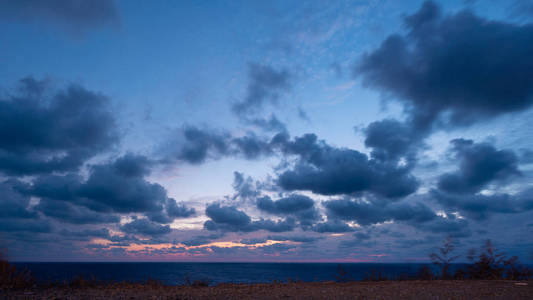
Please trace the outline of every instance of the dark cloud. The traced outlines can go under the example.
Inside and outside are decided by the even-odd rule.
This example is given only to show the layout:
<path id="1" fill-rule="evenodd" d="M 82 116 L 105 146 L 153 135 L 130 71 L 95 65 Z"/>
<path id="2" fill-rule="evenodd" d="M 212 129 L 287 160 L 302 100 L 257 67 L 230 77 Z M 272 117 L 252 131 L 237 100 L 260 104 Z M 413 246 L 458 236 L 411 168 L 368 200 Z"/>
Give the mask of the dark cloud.
<path id="1" fill-rule="evenodd" d="M 525 190 L 513 195 L 501 193 L 492 195 L 474 194 L 468 194 L 458 195 L 443 193 L 437 190 L 433 190 L 432 193 L 433 197 L 442 205 L 448 209 L 454 210 L 458 210 L 467 217 L 479 220 L 487 219 L 491 214 L 498 213 L 510 214 L 515 213 L 521 213 L 529 210 L 533 210 L 533 189 L 527 189 Z"/>
<path id="2" fill-rule="evenodd" d="M 253 238 L 249 239 L 244 239 L 240 240 L 240 243 L 248 245 L 251 245 L 265 243 L 267 242 L 267 239 L 265 238 Z"/>
<path id="3" fill-rule="evenodd" d="M 493 145 L 486 143 L 475 143 L 471 140 L 459 139 L 455 139 L 451 141 L 454 160 L 459 161 L 459 171 L 444 174 L 439 177 L 438 186 L 440 190 L 450 193 L 476 193 L 489 183 L 495 181 L 502 181 L 514 176 L 522 174 L 518 169 L 518 158 L 512 151 L 506 150 L 497 150 Z"/>
<path id="4" fill-rule="evenodd" d="M 249 77 L 249 82 L 246 96 L 241 102 L 235 103 L 232 107 L 232 109 L 237 115 L 246 117 L 250 114 L 260 111 L 266 102 L 276 103 L 281 94 L 289 90 L 291 86 L 290 83 L 290 74 L 287 69 L 277 70 L 270 66 L 250 63 L 248 67 Z"/>
<path id="5" fill-rule="evenodd" d="M 69 203 L 69 202 L 54 200 L 47 198 L 43 198 L 35 208 L 35 210 L 42 212 L 46 216 L 54 218 L 63 222 L 77 224 L 88 224 L 111 223 L 117 223 L 121 220 L 118 216 L 111 214 L 95 212 L 87 208 Z"/>
<path id="6" fill-rule="evenodd" d="M 279 241 L 288 241 L 304 243 L 311 243 L 321 239 L 321 237 L 298 236 L 284 236 L 276 235 L 272 235 L 267 237 L 268 240 Z"/>
<path id="7" fill-rule="evenodd" d="M 200 164 L 209 159 L 219 159 L 223 157 L 242 157 L 246 159 L 256 159 L 263 156 L 273 155 L 273 153 L 267 140 L 259 137 L 254 132 L 248 132 L 246 135 L 235 137 L 225 131 L 202 128 L 191 126 L 186 126 L 180 130 L 172 137 L 173 141 L 164 145 L 165 158 L 161 162 L 168 164 L 179 162 L 186 162 L 192 164 Z"/>
<path id="8" fill-rule="evenodd" d="M 184 203 L 178 203 L 174 198 L 169 198 L 164 187 L 156 183 L 150 183 L 144 177 L 150 174 L 152 163 L 148 158 L 139 155 L 127 154 L 113 161 L 92 166 L 87 180 L 83 181 L 81 177 L 75 174 L 55 175 L 44 175 L 36 178 L 30 186 L 19 188 L 26 194 L 41 197 L 41 203 L 35 207 L 46 215 L 71 223 L 104 223 L 115 222 L 119 219 L 110 213 L 145 213 L 153 221 L 161 223 L 170 223 L 176 218 L 186 218 L 195 214 L 195 209 L 187 207 Z"/>
<path id="9" fill-rule="evenodd" d="M 336 219 L 332 219 L 334 220 L 329 220 L 325 222 L 316 223 L 312 228 L 312 230 L 321 233 L 341 233 L 353 231 L 354 229 L 344 222 Z"/>
<path id="10" fill-rule="evenodd" d="M 0 171 L 8 174 L 19 175 L 25 175 L 75 170 L 79 167 L 88 159 L 108 149 L 117 142 L 117 133 L 113 117 L 108 110 L 108 99 L 101 94 L 89 91 L 80 86 L 70 85 L 64 90 L 54 93 L 52 97 L 45 97 L 43 90 L 49 88 L 46 84 L 31 78 L 21 80 L 20 92 L 16 94 L 0 100 Z"/>
<path id="11" fill-rule="evenodd" d="M 183 202 L 179 203 L 173 199 L 171 198 L 167 198 L 166 209 L 167 215 L 173 218 L 185 218 L 193 216 L 197 213 L 196 212 L 194 208 L 190 208 L 186 206 Z"/>
<path id="12" fill-rule="evenodd" d="M 111 237 L 107 228 L 101 228 L 99 229 L 84 229 L 80 231 L 72 231 L 64 229 L 60 231 L 61 236 L 68 239 L 79 240 L 88 240 L 92 238 L 101 238 L 108 239 Z"/>
<path id="13" fill-rule="evenodd" d="M 36 218 L 37 216 L 36 212 L 29 209 L 30 202 L 30 198 L 26 196 L 19 193 L 16 189 L 17 182 L 13 181 L 5 181 L 0 183 L 0 218 L 14 218 L 27 219 Z"/>
<path id="14" fill-rule="evenodd" d="M 228 206 L 220 206 L 220 204 L 212 204 L 207 206 L 205 212 L 206 216 L 210 218 L 214 223 L 228 225 L 226 226 L 237 228 L 245 228 L 251 224 L 251 219 L 245 212 L 241 211 L 234 207 Z"/>
<path id="15" fill-rule="evenodd" d="M 385 163 L 369 158 L 363 153 L 347 148 L 338 148 L 327 145 L 324 141 L 318 141 L 315 134 L 307 134 L 301 137 L 297 137 L 291 142 L 286 135 L 278 135 L 272 139 L 272 144 L 280 147 L 282 152 L 288 155 L 296 155 L 300 157 L 293 167 L 280 173 L 278 180 L 279 185 L 286 190 L 308 190 L 318 194 L 329 195 L 349 194 L 366 191 L 390 198 L 397 198 L 406 196 L 416 191 L 418 187 L 418 180 L 410 174 L 410 168 L 406 166 L 401 166 L 395 163 Z"/>
<path id="16" fill-rule="evenodd" d="M 297 194 L 293 194 L 275 201 L 273 201 L 270 197 L 266 196 L 257 199 L 257 207 L 261 210 L 274 214 L 291 214 L 306 210 L 314 207 L 314 201 L 310 198 L 306 196 Z"/>
<path id="17" fill-rule="evenodd" d="M 8 218 L 0 218 L 0 232 L 26 232 L 35 234 L 36 233 L 47 233 L 52 231 L 52 225 L 48 221 L 41 218 L 30 219 L 14 218 L 6 217 Z"/>
<path id="18" fill-rule="evenodd" d="M 422 138 L 421 134 L 413 130 L 413 128 L 408 124 L 392 119 L 386 119 L 373 122 L 366 127 L 365 132 L 366 136 L 365 141 L 365 146 L 372 148 L 371 154 L 373 158 L 383 162 L 392 161 L 397 161 L 401 158 L 406 158 L 406 161 L 412 163 L 415 159 L 417 147 L 415 146 L 420 146 L 420 142 Z"/>
<path id="19" fill-rule="evenodd" d="M 295 229 L 296 225 L 294 218 L 289 217 L 282 220 L 275 221 L 267 219 L 261 219 L 252 222 L 252 226 L 258 230 L 265 230 L 271 232 L 285 232 L 292 231 Z"/>
<path id="20" fill-rule="evenodd" d="M 0 17 L 8 20 L 31 21 L 39 21 L 52 22 L 63 27 L 65 29 L 74 33 L 83 33 L 88 30 L 100 26 L 116 24 L 119 22 L 119 15 L 114 0 L 93 0 L 89 1 L 77 0 L 49 0 L 45 1 L 33 0 L 22 0 L 16 1 L 0 0 Z"/>
<path id="21" fill-rule="evenodd" d="M 189 163 L 196 164 L 203 163 L 210 154 L 217 156 L 224 155 L 228 152 L 229 145 L 228 145 L 230 137 L 227 133 L 222 133 L 212 132 L 208 130 L 203 130 L 197 127 L 187 126 L 182 131 L 185 142 L 177 154 L 177 159 L 185 161 Z"/>
<path id="22" fill-rule="evenodd" d="M 437 234 L 442 234 L 446 236 L 456 237 L 454 238 L 468 237 L 472 235 L 468 221 L 464 219 L 460 219 L 456 217 L 452 214 L 451 214 L 446 217 L 437 217 L 430 221 L 425 223 L 419 224 L 416 228 L 420 230 Z"/>
<path id="23" fill-rule="evenodd" d="M 443 15 L 440 9 L 434 2 L 426 1 L 418 12 L 405 18 L 405 22 L 408 32 L 404 35 L 391 35 L 376 50 L 364 55 L 354 72 L 355 76 L 361 77 L 365 84 L 397 99 L 405 103 L 405 109 L 415 129 L 427 129 L 438 121 L 449 126 L 460 126 L 474 123 L 484 119 L 512 112 L 521 111 L 533 105 L 533 62 L 530 58 L 533 48 L 533 24 L 517 25 L 499 21 L 493 21 L 481 18 L 468 11 L 461 11 L 453 15 Z"/>
<path id="24" fill-rule="evenodd" d="M 87 180 L 79 189 L 79 195 L 86 206 L 97 211 L 113 211 L 122 213 L 139 212 L 149 212 L 160 211 L 165 203 L 167 198 L 166 191 L 161 185 L 148 182 L 142 177 L 129 175 L 122 172 L 115 163 L 92 166 L 91 174 Z"/>
<path id="25" fill-rule="evenodd" d="M 268 196 L 257 198 L 256 203 L 257 207 L 262 211 L 275 215 L 279 215 L 292 216 L 296 218 L 304 228 L 311 225 L 314 222 L 320 218 L 320 216 L 314 205 L 314 201 L 310 198 L 306 196 L 297 194 L 292 194 L 274 201 Z"/>
<path id="26" fill-rule="evenodd" d="M 253 179 L 249 176 L 247 177 L 242 173 L 238 172 L 234 172 L 234 176 L 233 189 L 236 191 L 232 198 L 235 199 L 234 200 L 238 198 L 246 200 L 254 199 L 259 196 L 261 192 L 258 183 L 254 183 Z"/>
<path id="27" fill-rule="evenodd" d="M 251 231 L 264 230 L 274 232 L 292 231 L 295 226 L 294 220 L 290 218 L 283 220 L 276 221 L 261 219 L 253 222 L 247 214 L 233 206 L 222 206 L 217 203 L 206 206 L 206 215 L 211 219 L 204 223 L 204 227 L 208 230 L 234 231 L 251 232 Z"/>
<path id="28" fill-rule="evenodd" d="M 46 220 L 43 219 L 34 209 L 30 207 L 30 197 L 24 194 L 21 194 L 18 189 L 24 185 L 16 180 L 9 180 L 0 183 L 0 232 L 19 232 L 42 233 L 50 232 L 52 228 L 51 224 Z"/>
<path id="29" fill-rule="evenodd" d="M 137 219 L 125 224 L 120 227 L 120 230 L 126 233 L 146 235 L 160 235 L 167 234 L 171 232 L 170 226 L 166 225 L 162 225 L 143 218 L 144 219 Z"/>
<path id="30" fill-rule="evenodd" d="M 117 159 L 114 163 L 114 167 L 121 175 L 129 177 L 140 177 L 149 175 L 151 172 L 151 168 L 154 163 L 150 161 L 147 157 L 141 155 L 137 155 L 129 153 Z"/>
<path id="31" fill-rule="evenodd" d="M 187 246 L 198 246 L 207 244 L 211 243 L 214 239 L 217 239 L 223 237 L 223 234 L 213 234 L 209 235 L 202 235 L 198 236 L 182 241 L 182 245 L 183 244 Z"/>
<path id="32" fill-rule="evenodd" d="M 324 205 L 326 208 L 329 216 L 333 219 L 337 218 L 343 220 L 355 221 L 360 225 L 365 226 L 380 223 L 387 221 L 397 221 L 413 223 L 417 224 L 427 222 L 435 218 L 436 214 L 428 207 L 421 203 L 399 203 L 385 204 L 359 199 L 342 198 L 344 199 L 330 200 L 325 202 Z"/>
<path id="33" fill-rule="evenodd" d="M 268 156 L 272 154 L 272 151 L 269 144 L 265 141 L 259 138 L 253 133 L 249 133 L 247 136 L 233 138 L 232 143 L 237 147 L 236 151 L 247 159 L 256 159 L 262 156 Z"/>

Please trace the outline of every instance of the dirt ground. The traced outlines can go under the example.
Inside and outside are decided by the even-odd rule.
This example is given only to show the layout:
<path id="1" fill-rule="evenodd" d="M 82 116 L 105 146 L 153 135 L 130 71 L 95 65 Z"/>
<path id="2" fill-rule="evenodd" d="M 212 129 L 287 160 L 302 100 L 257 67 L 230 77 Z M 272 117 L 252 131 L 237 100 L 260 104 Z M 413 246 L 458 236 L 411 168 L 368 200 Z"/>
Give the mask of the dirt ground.
<path id="1" fill-rule="evenodd" d="M 533 299 L 533 281 L 524 282 L 506 281 L 388 281 L 384 282 L 358 282 L 342 283 L 326 282 L 300 283 L 242 284 L 222 284 L 210 287 L 170 286 L 131 284 L 114 284 L 96 287 L 88 287 L 68 288 L 62 287 L 22 290 L 0 291 L 0 299 L 174 299 L 292 299 L 437 299 L 459 299 L 463 300 L 480 299 Z"/>

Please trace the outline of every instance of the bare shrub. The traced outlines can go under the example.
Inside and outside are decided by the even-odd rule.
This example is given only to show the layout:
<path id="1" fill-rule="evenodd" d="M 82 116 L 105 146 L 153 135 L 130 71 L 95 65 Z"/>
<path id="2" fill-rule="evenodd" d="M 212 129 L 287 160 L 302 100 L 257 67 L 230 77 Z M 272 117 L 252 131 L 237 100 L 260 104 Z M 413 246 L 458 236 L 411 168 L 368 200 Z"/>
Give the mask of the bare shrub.
<path id="1" fill-rule="evenodd" d="M 33 286 L 35 281 L 30 272 L 26 271 L 20 271 L 14 266 L 9 263 L 4 257 L 2 252 L 0 252 L 0 289 L 18 289 L 27 288 Z"/>
<path id="2" fill-rule="evenodd" d="M 453 241 L 451 237 L 447 237 L 443 242 L 443 245 L 439 249 L 439 253 L 431 253 L 430 258 L 435 265 L 439 266 L 441 270 L 440 277 L 442 279 L 451 279 L 452 275 L 450 271 L 450 266 L 452 262 L 456 260 L 460 256 L 453 256 L 451 255 L 455 247 Z"/>

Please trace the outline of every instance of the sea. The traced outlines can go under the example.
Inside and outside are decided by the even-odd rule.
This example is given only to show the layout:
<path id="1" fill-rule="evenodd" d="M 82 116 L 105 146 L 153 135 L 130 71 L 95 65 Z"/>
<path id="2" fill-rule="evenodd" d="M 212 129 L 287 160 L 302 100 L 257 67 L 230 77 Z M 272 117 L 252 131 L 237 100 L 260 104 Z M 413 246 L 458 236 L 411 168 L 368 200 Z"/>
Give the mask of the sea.
<path id="1" fill-rule="evenodd" d="M 66 262 L 19 262 L 14 265 L 19 269 L 24 269 L 30 272 L 38 282 L 63 282 L 79 277 L 104 281 L 119 281 L 144 282 L 150 279 L 159 281 L 168 285 L 180 285 L 199 280 L 213 285 L 221 283 L 260 283 L 298 281 L 329 281 L 362 280 L 374 273 L 391 278 L 403 278 L 416 275 L 424 264 L 412 263 L 260 263 L 201 263 L 171 262 L 86 262 L 82 263 Z M 452 268 L 460 268 L 461 264 L 456 264 Z"/>

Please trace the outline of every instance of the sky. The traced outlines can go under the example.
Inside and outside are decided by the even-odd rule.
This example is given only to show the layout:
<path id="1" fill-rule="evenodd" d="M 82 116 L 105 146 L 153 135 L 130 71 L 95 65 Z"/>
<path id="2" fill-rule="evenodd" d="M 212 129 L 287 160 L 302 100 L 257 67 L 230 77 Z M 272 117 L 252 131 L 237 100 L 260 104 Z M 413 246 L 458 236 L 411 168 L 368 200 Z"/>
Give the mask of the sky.
<path id="1" fill-rule="evenodd" d="M 533 259 L 533 66 L 533 6 L 528 0 L 428 1 L 359 0 L 344 1 L 162 1 L 0 0 L 0 246 L 12 261 L 109 261 L 424 262 L 446 237 L 452 238 L 460 255 L 490 239 L 497 248 L 530 264 Z"/>

